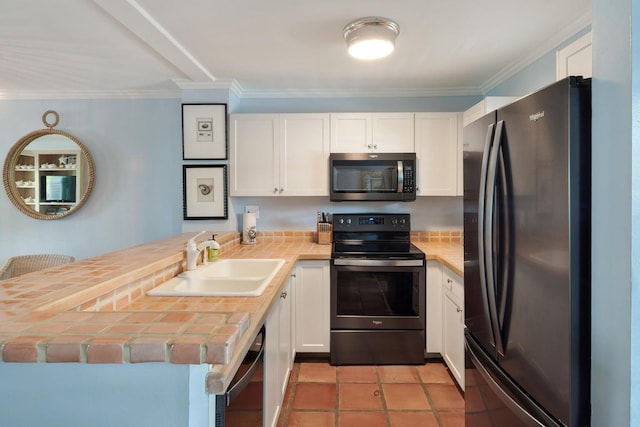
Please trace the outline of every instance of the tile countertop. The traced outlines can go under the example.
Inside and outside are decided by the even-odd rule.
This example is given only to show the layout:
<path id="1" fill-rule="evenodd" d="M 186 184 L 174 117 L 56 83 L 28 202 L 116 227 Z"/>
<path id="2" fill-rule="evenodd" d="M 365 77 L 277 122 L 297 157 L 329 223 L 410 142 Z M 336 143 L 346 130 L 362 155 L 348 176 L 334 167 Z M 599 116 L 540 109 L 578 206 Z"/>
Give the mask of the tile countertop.
<path id="1" fill-rule="evenodd" d="M 196 233 L 188 233 L 10 279 L 0 281 L 0 361 L 5 362 L 42 363 L 72 362 L 81 363 L 124 363 L 161 362 L 185 364 L 212 364 L 207 380 L 207 390 L 211 393 L 219 393 L 225 390 L 255 334 L 264 321 L 281 288 L 298 260 L 330 259 L 331 245 L 314 244 L 315 232 L 265 233 L 256 245 L 239 245 L 239 233 L 218 233 L 216 238 L 222 245 L 220 258 L 283 258 L 286 262 L 260 297 L 152 297 L 144 295 L 147 291 L 179 273 L 185 266 L 184 251 L 186 240 Z M 418 241 L 412 236 L 417 246 L 427 254 L 427 259 L 437 259 L 462 276 L 462 244 Z"/>

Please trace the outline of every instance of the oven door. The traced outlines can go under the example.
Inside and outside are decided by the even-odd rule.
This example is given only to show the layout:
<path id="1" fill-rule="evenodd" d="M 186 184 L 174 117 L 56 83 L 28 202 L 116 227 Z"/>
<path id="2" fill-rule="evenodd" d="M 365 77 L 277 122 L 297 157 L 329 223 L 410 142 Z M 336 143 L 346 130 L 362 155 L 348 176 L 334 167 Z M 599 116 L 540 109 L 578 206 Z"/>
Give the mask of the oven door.
<path id="1" fill-rule="evenodd" d="M 331 330 L 404 330 L 409 329 L 420 330 L 425 328 L 425 269 L 424 260 L 388 260 L 336 258 L 331 261 Z"/>

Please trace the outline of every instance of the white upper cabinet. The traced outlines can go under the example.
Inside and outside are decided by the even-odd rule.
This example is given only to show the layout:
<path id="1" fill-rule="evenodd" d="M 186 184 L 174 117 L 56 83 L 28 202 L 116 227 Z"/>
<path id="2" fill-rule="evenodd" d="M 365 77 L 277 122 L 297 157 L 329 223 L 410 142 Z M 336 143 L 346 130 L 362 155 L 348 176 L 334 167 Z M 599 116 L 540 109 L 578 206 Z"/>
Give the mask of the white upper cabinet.
<path id="1" fill-rule="evenodd" d="M 556 76 L 558 80 L 571 75 L 579 75 L 587 78 L 592 76 L 592 33 L 589 32 L 564 48 L 556 51 Z"/>
<path id="2" fill-rule="evenodd" d="M 454 196 L 462 194 L 462 185 L 461 145 L 459 139 L 459 113 L 415 113 L 415 148 L 417 159 L 417 196 Z"/>
<path id="3" fill-rule="evenodd" d="M 287 196 L 328 196 L 328 166 L 330 133 L 329 128 L 330 123 L 328 114 L 281 114 L 280 119 L 280 183 L 279 194 Z"/>
<path id="4" fill-rule="evenodd" d="M 489 97 L 486 97 L 463 113 L 463 121 L 462 125 L 463 127 L 482 117 L 486 114 L 494 110 L 496 110 L 512 102 L 517 99 L 517 97 L 505 96 L 493 96 Z"/>
<path id="5" fill-rule="evenodd" d="M 414 137 L 414 113 L 332 113 L 331 118 L 331 152 L 343 153 L 354 152 L 415 152 Z"/>
<path id="6" fill-rule="evenodd" d="M 231 114 L 230 139 L 230 196 L 328 196 L 329 118 L 329 114 Z"/>
<path id="7" fill-rule="evenodd" d="M 240 115 L 232 115 L 230 122 L 230 196 L 251 196 L 276 195 L 279 187 L 279 133 L 280 129 L 277 115 L 267 114 L 244 114 Z"/>

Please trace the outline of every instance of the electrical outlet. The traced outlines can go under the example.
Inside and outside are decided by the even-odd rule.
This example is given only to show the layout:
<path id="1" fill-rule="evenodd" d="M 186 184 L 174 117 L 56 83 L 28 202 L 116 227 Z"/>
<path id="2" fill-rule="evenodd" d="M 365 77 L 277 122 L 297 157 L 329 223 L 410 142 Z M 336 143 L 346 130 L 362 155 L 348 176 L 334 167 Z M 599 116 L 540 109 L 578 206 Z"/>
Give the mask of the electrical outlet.
<path id="1" fill-rule="evenodd" d="M 249 205 L 245 206 L 245 213 L 254 213 L 257 220 L 259 217 L 259 206 L 255 205 Z"/>

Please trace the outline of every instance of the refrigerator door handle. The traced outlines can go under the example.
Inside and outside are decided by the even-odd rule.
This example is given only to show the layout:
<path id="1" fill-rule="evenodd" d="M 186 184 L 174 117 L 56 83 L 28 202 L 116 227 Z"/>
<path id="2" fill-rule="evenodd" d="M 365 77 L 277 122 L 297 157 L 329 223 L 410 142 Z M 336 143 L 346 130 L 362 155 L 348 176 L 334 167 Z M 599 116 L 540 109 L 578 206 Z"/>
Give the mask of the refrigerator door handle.
<path id="1" fill-rule="evenodd" d="M 478 250 L 480 277 L 480 284 L 483 301 L 483 307 L 488 310 L 489 298 L 486 273 L 486 258 L 484 242 L 485 236 L 486 199 L 487 187 L 487 173 L 492 142 L 494 137 L 495 124 L 493 123 L 488 126 L 485 141 L 482 163 L 479 188 L 478 207 Z M 495 348 L 496 345 L 494 337 L 495 333 L 491 333 L 489 338 L 491 345 Z M 490 319 L 490 314 L 485 312 L 486 317 Z"/>
<path id="2" fill-rule="evenodd" d="M 481 227 L 485 229 L 484 234 L 484 240 L 480 243 L 484 245 L 484 262 L 486 274 L 486 284 L 485 288 L 487 293 L 489 312 L 491 322 L 497 351 L 499 355 L 504 356 L 504 348 L 500 325 L 498 319 L 498 309 L 496 300 L 497 296 L 497 289 L 494 253 L 494 214 L 497 174 L 498 161 L 501 149 L 502 137 L 505 122 L 501 120 L 497 123 L 489 158 L 487 173 L 484 223 Z"/>

